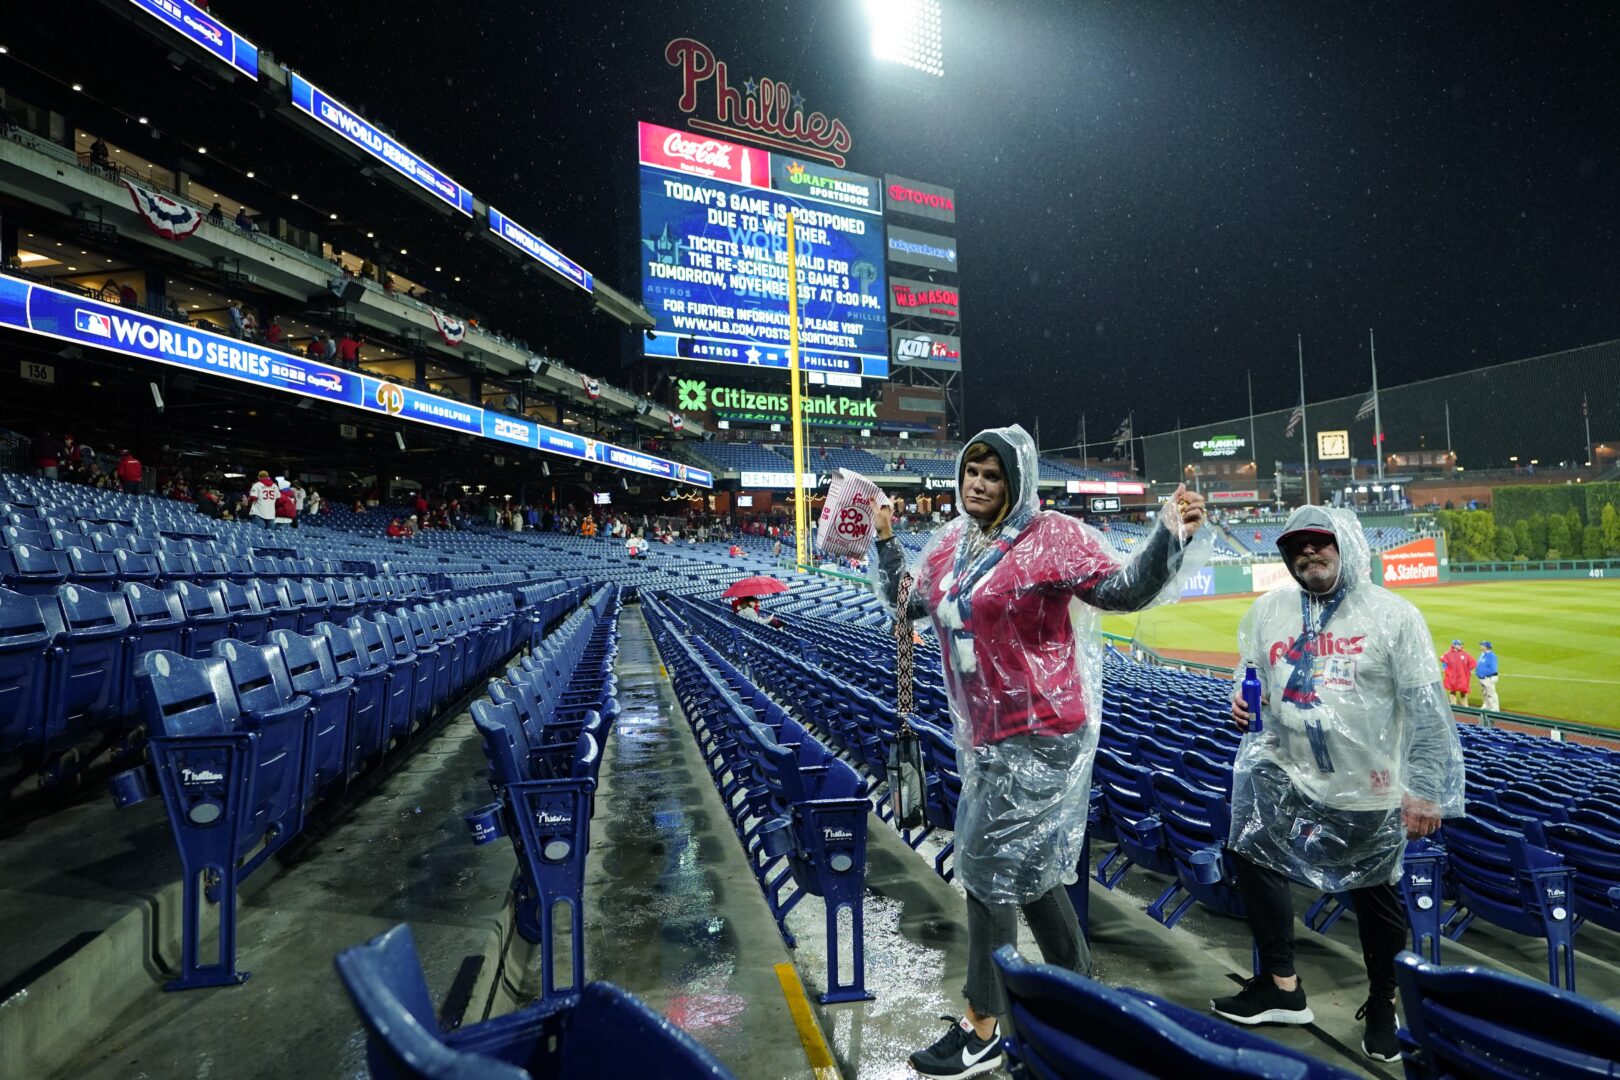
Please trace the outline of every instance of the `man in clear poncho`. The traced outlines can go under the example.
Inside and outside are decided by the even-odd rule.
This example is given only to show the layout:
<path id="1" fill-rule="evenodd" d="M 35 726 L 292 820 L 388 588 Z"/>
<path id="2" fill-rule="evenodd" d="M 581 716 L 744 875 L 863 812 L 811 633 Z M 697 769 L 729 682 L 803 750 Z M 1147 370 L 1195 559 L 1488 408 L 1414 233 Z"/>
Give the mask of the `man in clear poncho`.
<path id="1" fill-rule="evenodd" d="M 1022 909 L 1046 961 L 1089 974 L 1091 957 L 1063 884 L 1076 876 L 1101 712 L 1102 650 L 1095 631 L 1095 609 L 1129 611 L 1179 597 L 1179 573 L 1196 568 L 1207 557 L 1213 541 L 1197 532 L 1204 518 L 1203 497 L 1180 489 L 1164 508 L 1159 525 L 1129 564 L 1123 564 L 1098 534 L 1072 517 L 1039 510 L 1037 453 L 1029 435 L 1018 426 L 985 430 L 968 443 L 957 459 L 957 505 L 963 514 L 932 534 L 910 578 L 885 506 L 876 512 L 877 557 L 872 564 L 879 593 L 895 606 L 904 591 L 906 618 L 931 617 L 941 645 L 962 786 L 955 825 L 955 874 L 967 893 L 969 953 L 965 994 L 969 1010 L 935 1044 L 910 1056 L 911 1066 L 928 1077 L 966 1077 L 1000 1065 L 997 1017 L 1007 1006 L 990 958 L 995 947 L 1015 943 L 1017 911 Z"/>
<path id="2" fill-rule="evenodd" d="M 1358 1017 L 1366 1020 L 1362 1050 L 1375 1060 L 1397 1061 L 1395 958 L 1409 934 L 1405 908 L 1397 887 L 1406 841 L 1431 834 L 1442 819 L 1463 814 L 1465 764 L 1440 677 L 1428 628 L 1414 605 L 1369 580 L 1370 551 L 1359 522 L 1351 512 L 1307 505 L 1292 513 L 1277 544 L 1298 586 L 1277 588 L 1258 599 L 1240 623 L 1238 683 L 1253 666 L 1263 686 L 1263 731 L 1247 733 L 1234 763 L 1230 849 L 1263 970 L 1238 994 L 1211 1002 L 1217 1014 L 1241 1023 L 1309 1023 L 1314 1018 L 1293 966 L 1294 920 L 1290 880 L 1326 891 L 1348 892 L 1355 908 L 1371 992 Z M 1239 692 L 1233 694 L 1233 718 L 1247 732 L 1252 720 Z"/>

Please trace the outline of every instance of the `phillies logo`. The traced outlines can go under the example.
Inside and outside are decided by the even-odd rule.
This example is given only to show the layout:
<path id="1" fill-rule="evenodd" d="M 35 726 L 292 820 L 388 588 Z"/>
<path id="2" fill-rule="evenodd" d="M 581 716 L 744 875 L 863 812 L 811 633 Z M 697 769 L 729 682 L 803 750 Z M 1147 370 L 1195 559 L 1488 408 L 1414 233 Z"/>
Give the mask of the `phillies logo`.
<path id="1" fill-rule="evenodd" d="M 376 403 L 390 415 L 397 415 L 402 412 L 404 399 L 403 390 L 397 385 L 385 382 L 379 384 L 375 397 Z"/>
<path id="2" fill-rule="evenodd" d="M 1337 636 L 1330 631 L 1326 631 L 1309 646 L 1309 652 L 1315 655 L 1324 656 L 1333 655 L 1346 656 L 1361 655 L 1364 651 L 1365 634 L 1351 637 Z M 1293 650 L 1297 638 L 1290 637 L 1284 642 L 1280 641 L 1272 644 L 1269 651 L 1269 660 L 1273 665 L 1286 653 Z"/>
<path id="3" fill-rule="evenodd" d="M 852 136 L 842 121 L 819 112 L 804 113 L 804 98 L 786 83 L 766 78 L 745 80 L 741 92 L 730 84 L 728 65 L 716 59 L 714 52 L 701 42 L 685 37 L 669 41 L 665 51 L 666 63 L 681 70 L 682 92 L 678 105 L 683 113 L 694 113 L 698 104 L 699 88 L 705 81 L 713 84 L 713 120 L 689 119 L 691 128 L 731 138 L 742 138 L 773 149 L 793 152 L 843 167 L 852 144 Z"/>

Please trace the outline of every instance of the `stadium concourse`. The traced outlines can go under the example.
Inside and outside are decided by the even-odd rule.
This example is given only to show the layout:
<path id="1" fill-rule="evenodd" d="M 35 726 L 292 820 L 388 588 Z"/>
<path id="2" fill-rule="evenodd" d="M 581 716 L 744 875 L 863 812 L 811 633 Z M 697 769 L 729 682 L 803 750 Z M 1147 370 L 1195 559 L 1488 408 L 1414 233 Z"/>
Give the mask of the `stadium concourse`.
<path id="1" fill-rule="evenodd" d="M 7 1075 L 350 1075 L 363 1071 L 368 1037 L 348 993 L 382 1030 L 402 961 L 352 947 L 405 924 L 426 982 L 401 1006 L 489 1051 L 504 1016 L 573 1013 L 573 1068 L 597 1055 L 716 1063 L 738 1076 L 905 1076 L 905 1054 L 933 1037 L 936 1016 L 957 1010 L 966 946 L 959 890 L 949 881 L 953 770 L 937 667 L 919 672 L 918 704 L 931 775 L 927 828 L 902 834 L 883 820 L 881 761 L 893 733 L 891 648 L 874 600 L 859 581 L 779 570 L 760 536 L 656 545 L 644 560 L 609 539 L 470 526 L 389 542 L 380 525 L 408 508 L 380 507 L 291 531 L 210 520 L 175 502 L 8 473 L 0 477 L 9 552 L 24 558 L 0 592 L 7 782 L 44 775 L 43 807 L 11 815 L 1 840 L 0 1069 Z M 1445 964 L 1474 963 L 1526 977 L 1501 992 L 1537 1008 L 1531 980 L 1560 982 L 1596 1004 L 1620 1000 L 1620 929 L 1602 885 L 1619 882 L 1605 835 L 1620 804 L 1620 766 L 1610 753 L 1478 730 L 1469 734 L 1471 825 L 1447 824 L 1444 847 L 1408 864 L 1410 906 Z M 1138 665 L 1110 654 L 1090 864 L 1077 868 L 1100 980 L 1198 1010 L 1250 967 L 1247 928 L 1189 867 L 1189 820 L 1168 794 L 1198 790 L 1218 811 L 1234 745 L 1221 680 Z M 1354 933 L 1304 893 L 1300 965 L 1319 1018 L 1309 1027 L 1266 1031 L 1279 1047 L 1348 1073 L 1389 1076 L 1358 1053 L 1361 966 Z M 718 594 L 743 575 L 777 573 L 790 587 L 763 604 L 782 627 L 736 620 Z M 590 1047 L 582 1033 L 619 1009 L 642 1023 Z M 1516 886 L 1562 873 L 1568 899 L 1551 906 Z M 613 983 L 640 1000 L 568 995 L 576 977 Z M 1521 864 L 1509 837 L 1564 861 Z M 130 556 L 92 564 L 81 554 L 109 547 Z"/>

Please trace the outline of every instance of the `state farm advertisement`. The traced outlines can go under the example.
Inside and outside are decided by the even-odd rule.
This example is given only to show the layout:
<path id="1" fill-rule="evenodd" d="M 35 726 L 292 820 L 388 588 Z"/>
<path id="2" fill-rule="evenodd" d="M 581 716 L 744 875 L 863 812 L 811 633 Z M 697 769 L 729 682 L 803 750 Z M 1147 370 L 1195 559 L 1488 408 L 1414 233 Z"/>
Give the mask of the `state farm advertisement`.
<path id="1" fill-rule="evenodd" d="M 1435 542 L 1431 537 L 1413 541 L 1382 552 L 1382 582 L 1387 587 L 1394 588 L 1418 585 L 1437 584 L 1439 580 L 1439 561 Z"/>

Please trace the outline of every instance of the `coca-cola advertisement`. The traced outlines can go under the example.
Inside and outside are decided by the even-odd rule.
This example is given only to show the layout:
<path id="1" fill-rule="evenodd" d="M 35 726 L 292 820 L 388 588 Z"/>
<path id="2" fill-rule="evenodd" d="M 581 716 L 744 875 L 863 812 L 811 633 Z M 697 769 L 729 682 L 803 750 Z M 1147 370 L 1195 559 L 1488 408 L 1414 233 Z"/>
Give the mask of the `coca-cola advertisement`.
<path id="1" fill-rule="evenodd" d="M 770 154 L 763 150 L 747 147 L 710 136 L 643 123 L 639 127 L 641 164 L 675 170 L 706 178 L 723 180 L 741 185 L 768 188 L 771 182 Z"/>

